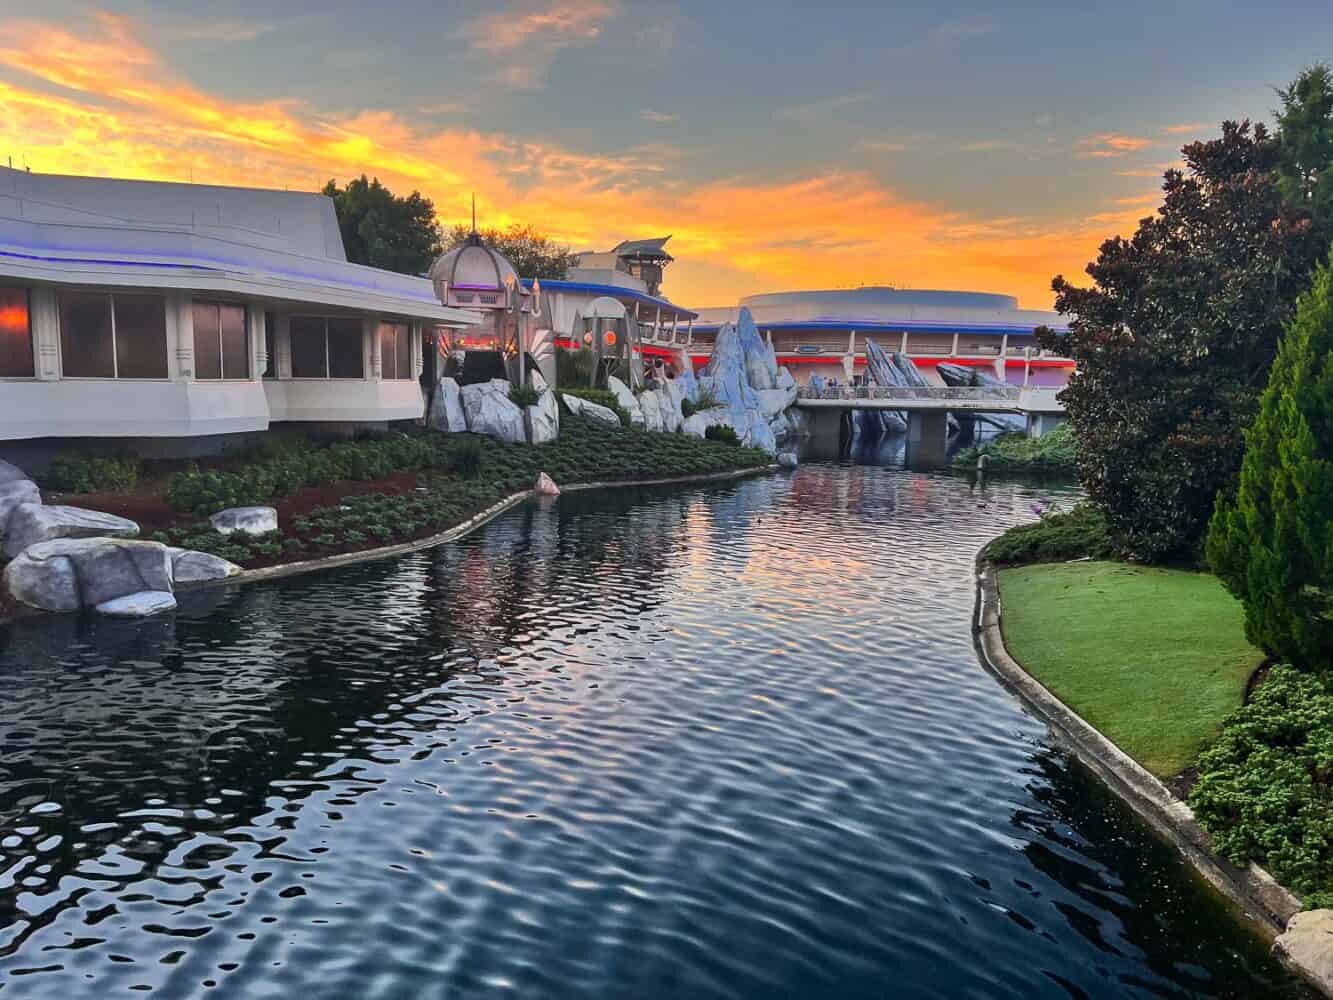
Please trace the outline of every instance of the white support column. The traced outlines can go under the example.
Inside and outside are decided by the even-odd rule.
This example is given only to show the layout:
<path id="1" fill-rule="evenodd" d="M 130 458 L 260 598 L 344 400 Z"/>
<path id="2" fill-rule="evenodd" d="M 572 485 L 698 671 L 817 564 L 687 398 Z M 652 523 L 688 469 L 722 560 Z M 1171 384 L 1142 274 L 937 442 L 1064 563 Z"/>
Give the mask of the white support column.
<path id="1" fill-rule="evenodd" d="M 268 365 L 269 360 L 267 352 L 266 317 L 262 303 L 253 301 L 246 304 L 247 328 L 250 358 L 250 378 L 255 381 L 261 378 Z"/>
<path id="2" fill-rule="evenodd" d="M 671 338 L 670 338 L 672 346 L 676 346 L 678 341 L 678 328 L 679 314 L 674 312 L 672 317 Z"/>
<path id="3" fill-rule="evenodd" d="M 687 321 L 687 325 L 686 346 L 692 346 L 693 323 L 693 318 Z"/>
<path id="4" fill-rule="evenodd" d="M 166 307 L 168 358 L 168 377 L 174 381 L 193 381 L 195 376 L 193 313 L 193 298 L 188 292 L 173 292 L 167 294 Z"/>
<path id="5" fill-rule="evenodd" d="M 951 351 L 951 357 L 958 358 L 959 340 L 959 334 L 955 333 L 953 336 Z"/>
<path id="6" fill-rule="evenodd" d="M 410 347 L 412 358 L 411 372 L 414 379 L 419 379 L 424 371 L 424 328 L 420 322 L 411 324 L 410 331 Z"/>
<path id="7" fill-rule="evenodd" d="M 658 341 L 660 333 L 661 319 L 661 308 L 659 304 L 656 309 L 653 330 L 653 340 L 655 344 Z"/>
<path id="8" fill-rule="evenodd" d="M 908 333 L 905 329 L 901 335 L 901 340 L 900 353 L 906 356 L 908 352 Z"/>
<path id="9" fill-rule="evenodd" d="M 1024 388 L 1028 387 L 1030 382 L 1031 366 L 1031 347 L 1025 347 L 1024 352 L 1024 380 L 1023 384 Z"/>
<path id="10" fill-rule="evenodd" d="M 56 290 L 48 287 L 34 287 L 30 294 L 31 322 L 35 355 L 35 372 L 37 380 L 52 381 L 60 378 L 59 324 Z"/>
<path id="11" fill-rule="evenodd" d="M 853 329 L 849 331 L 848 340 L 847 352 L 850 356 L 855 354 L 855 341 L 856 331 Z"/>
<path id="12" fill-rule="evenodd" d="M 997 372 L 997 376 L 1002 383 L 1007 382 L 1007 348 L 1008 334 L 1003 334 L 998 359 L 996 364 Z"/>

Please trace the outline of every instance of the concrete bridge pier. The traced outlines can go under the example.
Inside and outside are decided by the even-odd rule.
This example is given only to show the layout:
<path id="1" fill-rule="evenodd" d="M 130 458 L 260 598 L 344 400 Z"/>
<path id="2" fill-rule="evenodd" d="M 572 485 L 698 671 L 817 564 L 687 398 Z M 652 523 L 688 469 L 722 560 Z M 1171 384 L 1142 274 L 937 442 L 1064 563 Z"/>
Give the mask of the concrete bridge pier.
<path id="1" fill-rule="evenodd" d="M 841 437 L 843 424 L 848 411 L 843 408 L 816 408 L 801 410 L 804 429 L 812 440 L 825 444 L 831 443 L 836 446 Z"/>
<path id="2" fill-rule="evenodd" d="M 914 410 L 907 413 L 906 463 L 911 467 L 928 469 L 944 467 L 947 460 L 947 443 L 948 435 L 947 412 L 943 410 Z"/>

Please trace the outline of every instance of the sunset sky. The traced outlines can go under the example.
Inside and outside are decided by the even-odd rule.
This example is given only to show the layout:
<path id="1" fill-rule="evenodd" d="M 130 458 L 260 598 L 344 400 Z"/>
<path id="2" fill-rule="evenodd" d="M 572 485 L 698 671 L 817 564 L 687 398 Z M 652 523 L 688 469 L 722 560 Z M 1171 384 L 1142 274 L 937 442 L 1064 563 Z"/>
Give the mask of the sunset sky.
<path id="1" fill-rule="evenodd" d="M 42 171 L 307 189 L 368 172 L 403 194 L 415 187 L 433 199 L 445 225 L 464 219 L 474 190 L 481 223 L 529 222 L 577 249 L 605 249 L 622 238 L 674 234 L 666 292 L 689 306 L 724 305 L 752 292 L 882 283 L 1009 292 L 1031 308 L 1049 307 L 1052 274 L 1079 275 L 1103 237 L 1130 230 L 1156 203 L 1162 169 L 1177 161 L 1181 143 L 1215 134 L 1222 118 L 1269 118 L 1280 87 L 1312 60 L 1333 57 L 1333 5 L 1326 0 L 1162 0 L 1107 3 L 897 3 L 587 0 L 500 0 L 487 4 L 395 0 L 391 3 L 179 1 L 95 4 L 56 0 L 5 0 L 0 15 L 0 160 Z"/>

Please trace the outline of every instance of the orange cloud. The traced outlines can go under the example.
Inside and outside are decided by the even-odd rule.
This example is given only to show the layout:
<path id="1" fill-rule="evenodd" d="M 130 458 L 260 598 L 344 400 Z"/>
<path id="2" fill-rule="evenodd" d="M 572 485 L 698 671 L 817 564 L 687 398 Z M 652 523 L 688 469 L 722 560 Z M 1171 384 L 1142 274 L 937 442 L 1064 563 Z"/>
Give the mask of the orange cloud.
<path id="1" fill-rule="evenodd" d="M 1162 131 L 1167 134 L 1174 135 L 1197 133 L 1215 127 L 1208 123 L 1184 123 L 1175 125 L 1163 126 Z"/>
<path id="2" fill-rule="evenodd" d="M 24 38 L 24 48 L 0 48 L 0 148 L 22 150 L 33 170 L 314 190 L 326 180 L 369 173 L 399 191 L 417 189 L 434 200 L 445 224 L 464 218 L 472 191 L 485 223 L 529 222 L 578 249 L 605 248 L 626 237 L 672 233 L 677 262 L 669 272 L 668 291 L 680 302 L 697 305 L 729 304 L 743 294 L 784 289 L 852 286 L 893 280 L 902 285 L 1005 291 L 1033 308 L 1050 305 L 1049 280 L 1056 271 L 1076 277 L 1105 236 L 1133 228 L 1139 213 L 1126 203 L 1079 221 L 974 217 L 930 202 L 905 199 L 868 172 L 830 169 L 773 181 L 733 178 L 691 185 L 670 168 L 674 152 L 660 144 L 611 156 L 588 155 L 555 145 L 469 129 L 424 127 L 383 109 L 330 118 L 297 101 L 236 102 L 206 92 L 175 76 L 155 54 L 137 41 L 132 22 L 101 14 L 85 36 L 39 21 L 0 23 L 0 38 Z"/>
<path id="3" fill-rule="evenodd" d="M 1132 152 L 1136 152 L 1153 145 L 1152 141 L 1145 138 L 1114 133 L 1100 133 L 1080 140 L 1077 146 L 1076 155 L 1081 158 L 1111 158 L 1120 157 Z"/>

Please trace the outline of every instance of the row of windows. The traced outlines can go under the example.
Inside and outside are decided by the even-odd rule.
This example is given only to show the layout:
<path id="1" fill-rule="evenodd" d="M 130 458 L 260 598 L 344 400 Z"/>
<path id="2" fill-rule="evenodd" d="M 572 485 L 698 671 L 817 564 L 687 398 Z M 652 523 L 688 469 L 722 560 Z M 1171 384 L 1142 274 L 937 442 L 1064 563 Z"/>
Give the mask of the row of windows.
<path id="1" fill-rule="evenodd" d="M 160 296 L 126 293 L 61 292 L 58 301 L 59 331 L 63 374 L 67 377 L 138 379 L 167 379 L 166 301 Z M 290 317 L 292 372 L 294 378 L 363 379 L 362 322 L 357 318 Z M 197 301 L 192 304 L 195 378 L 205 380 L 251 378 L 251 352 L 244 305 Z M 26 289 L 0 287 L 0 378 L 31 378 L 35 375 L 29 294 Z M 401 323 L 380 323 L 377 337 L 383 379 L 412 379 L 413 361 L 409 326 Z M 268 314 L 266 344 L 269 360 L 263 377 L 273 377 L 273 316 Z"/>

